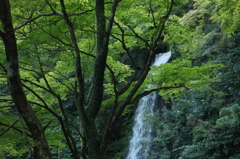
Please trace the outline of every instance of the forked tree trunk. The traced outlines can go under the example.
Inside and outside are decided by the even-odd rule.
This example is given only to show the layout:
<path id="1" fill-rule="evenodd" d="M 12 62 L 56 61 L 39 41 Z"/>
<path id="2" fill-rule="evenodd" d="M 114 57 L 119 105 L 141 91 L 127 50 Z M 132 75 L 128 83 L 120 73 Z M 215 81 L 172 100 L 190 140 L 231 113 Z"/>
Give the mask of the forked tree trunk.
<path id="1" fill-rule="evenodd" d="M 87 141 L 86 141 L 88 148 L 89 159 L 102 159 L 103 157 L 103 152 L 101 152 L 100 147 L 100 141 L 98 133 L 96 129 L 95 123 L 96 117 L 100 109 L 102 101 L 104 86 L 103 88 L 104 75 L 106 63 L 106 61 L 108 53 L 108 43 L 110 34 L 117 5 L 119 1 L 118 0 L 114 0 L 112 6 L 110 17 L 108 23 L 108 25 L 106 26 L 104 6 L 104 0 L 96 0 L 95 7 L 96 20 L 97 38 L 97 49 L 95 62 L 94 66 L 93 81 L 93 87 L 92 94 L 89 105 L 86 110 L 86 113 L 87 117 L 85 121 L 82 121 L 84 129 L 84 133 Z"/>
<path id="2" fill-rule="evenodd" d="M 52 158 L 49 147 L 40 122 L 36 116 L 33 110 L 29 104 L 24 93 L 21 82 L 19 71 L 18 54 L 15 35 L 12 22 L 10 6 L 9 0 L 0 0 L 0 17 L 2 24 L 2 31 L 0 31 L 0 35 L 4 43 L 7 61 L 7 76 L 9 85 L 10 93 L 17 108 L 21 114 L 33 138 L 34 144 L 34 152 L 32 158 L 37 159 L 50 159 Z"/>

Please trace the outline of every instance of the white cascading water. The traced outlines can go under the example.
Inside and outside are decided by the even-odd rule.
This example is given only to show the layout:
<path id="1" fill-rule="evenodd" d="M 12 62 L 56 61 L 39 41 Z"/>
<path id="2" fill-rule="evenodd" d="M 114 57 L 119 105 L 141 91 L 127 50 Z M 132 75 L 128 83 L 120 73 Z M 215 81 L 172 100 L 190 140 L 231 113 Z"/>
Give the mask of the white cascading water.
<path id="1" fill-rule="evenodd" d="M 152 129 L 150 123 L 147 119 L 148 116 L 153 114 L 153 110 L 155 103 L 157 95 L 157 93 L 155 92 L 149 95 L 142 98 L 139 102 L 138 107 L 135 113 L 134 125 L 133 130 L 133 135 L 130 141 L 129 147 L 129 151 L 127 156 L 126 159 L 147 159 L 148 157 L 148 152 L 150 148 L 151 144 L 150 141 Z M 164 53 L 156 55 L 155 61 L 152 65 L 158 66 L 167 62 L 171 56 L 171 51 Z"/>

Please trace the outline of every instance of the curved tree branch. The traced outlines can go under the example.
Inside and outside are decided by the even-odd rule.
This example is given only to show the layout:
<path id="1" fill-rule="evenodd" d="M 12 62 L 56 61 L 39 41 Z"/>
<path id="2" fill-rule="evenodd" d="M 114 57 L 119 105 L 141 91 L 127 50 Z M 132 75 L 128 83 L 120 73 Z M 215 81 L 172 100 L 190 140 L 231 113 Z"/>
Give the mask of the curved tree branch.
<path id="1" fill-rule="evenodd" d="M 143 92 L 139 94 L 130 101 L 129 104 L 133 104 L 140 100 L 141 98 L 153 92 L 158 91 L 164 89 L 171 89 L 184 87 L 185 89 L 186 87 L 182 85 L 178 85 L 180 86 L 175 86 L 163 87 L 152 89 L 147 91 L 143 91 Z"/>
<path id="2" fill-rule="evenodd" d="M 0 136 L 4 135 L 4 134 L 10 130 L 10 129 L 14 127 L 14 125 L 20 120 L 18 119 L 16 120 L 10 125 L 9 125 L 7 129 L 0 133 Z M 1 125 L 7 126 L 7 125 L 0 122 L 0 126 Z M 22 133 L 22 131 L 18 129 L 17 130 Z M 16 128 L 15 127 L 15 129 L 16 129 Z"/>
<path id="3" fill-rule="evenodd" d="M 30 157 L 32 157 L 33 151 L 32 153 L 31 145 L 28 139 L 27 133 L 25 129 L 23 120 L 20 112 L 18 110 L 19 119 L 22 131 L 22 134 L 24 138 L 25 142 L 25 146 L 26 146 Z"/>
<path id="4" fill-rule="evenodd" d="M 4 72 L 7 73 L 7 70 L 5 66 L 4 68 L 4 66 L 1 62 L 0 65 Z"/>
<path id="5" fill-rule="evenodd" d="M 19 26 L 14 28 L 14 30 L 17 30 L 21 28 L 29 23 L 34 21 L 39 18 L 45 16 L 51 16 L 55 15 L 62 16 L 60 12 L 50 13 L 40 13 L 39 11 L 38 16 L 35 17 L 28 20 L 24 23 Z"/>
<path id="6" fill-rule="evenodd" d="M 171 12 L 172 12 L 173 7 L 175 3 L 174 4 L 174 0 L 171 0 L 169 8 L 165 16 L 162 17 L 162 21 L 160 26 L 160 30 L 159 30 L 156 32 L 157 36 L 157 37 L 154 42 L 153 44 L 153 48 L 155 48 L 156 47 L 158 42 L 160 39 L 162 35 L 162 33 L 165 28 L 165 24 L 169 17 Z"/>
<path id="7" fill-rule="evenodd" d="M 22 130 L 19 129 L 19 128 L 9 125 L 5 124 L 1 122 L 0 121 L 0 125 L 7 126 L 5 127 L 10 127 L 15 130 L 21 133 L 22 135 Z M 27 134 L 28 137 L 32 138 L 32 135 L 31 134 Z M 3 134 L 2 135 L 3 131 L 0 136 L 4 135 Z"/>
<path id="8" fill-rule="evenodd" d="M 132 27 L 128 25 L 128 28 L 132 31 L 136 38 L 137 38 L 144 42 L 149 49 L 151 49 L 152 48 L 148 41 L 149 40 L 147 40 L 143 38 L 137 33 L 135 31 Z"/>

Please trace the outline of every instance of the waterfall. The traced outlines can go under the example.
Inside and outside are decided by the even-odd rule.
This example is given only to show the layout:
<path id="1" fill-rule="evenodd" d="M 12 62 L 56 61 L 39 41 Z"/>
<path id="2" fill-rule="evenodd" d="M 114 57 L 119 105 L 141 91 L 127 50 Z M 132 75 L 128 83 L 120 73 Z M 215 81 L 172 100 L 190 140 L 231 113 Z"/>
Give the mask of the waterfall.
<path id="1" fill-rule="evenodd" d="M 151 142 L 150 144 L 152 128 L 150 122 L 146 119 L 153 114 L 153 110 L 155 103 L 157 95 L 157 94 L 158 93 L 154 92 L 149 95 L 142 98 L 141 99 L 138 104 L 138 107 L 135 113 L 134 125 L 133 129 L 133 133 L 129 146 L 129 151 L 127 156 L 126 159 L 147 159 L 148 157 L 148 151 L 150 150 Z M 171 51 L 164 53 L 156 55 L 155 62 L 152 64 L 158 66 L 167 62 L 168 62 L 169 59 L 171 55 Z"/>

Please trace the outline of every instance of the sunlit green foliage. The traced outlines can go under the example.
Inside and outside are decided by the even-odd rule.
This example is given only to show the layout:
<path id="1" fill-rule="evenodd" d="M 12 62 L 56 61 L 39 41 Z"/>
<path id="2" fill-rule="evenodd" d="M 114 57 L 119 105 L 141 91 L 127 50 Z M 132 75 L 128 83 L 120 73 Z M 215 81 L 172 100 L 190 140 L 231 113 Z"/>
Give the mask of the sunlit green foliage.
<path id="1" fill-rule="evenodd" d="M 231 35 L 234 34 L 235 31 L 239 29 L 239 23 L 240 25 L 238 18 L 239 20 L 240 11 L 239 13 L 240 7 L 240 2 L 237 0 L 231 0 L 227 1 L 217 0 L 212 1 L 208 0 L 203 0 L 205 1 L 199 0 L 195 0 L 196 2 L 195 6 L 196 8 L 200 8 L 211 9 L 212 12 L 209 13 L 213 21 L 216 22 Z"/>
<path id="2" fill-rule="evenodd" d="M 163 87 L 164 89 L 160 90 L 159 94 L 166 99 L 170 97 L 178 98 L 183 93 L 186 88 L 189 90 L 194 89 L 196 89 L 200 91 L 211 89 L 210 85 L 208 84 L 215 82 L 219 82 L 219 78 L 220 74 L 217 72 L 213 72 L 217 69 L 224 66 L 220 64 L 206 63 L 201 66 L 192 66 L 192 62 L 189 60 L 184 60 L 176 59 L 178 60 L 173 60 L 171 63 L 163 64 L 159 66 L 152 66 L 151 74 L 149 75 L 147 83 L 148 85 L 151 84 L 153 88 Z M 181 88 L 171 89 L 171 87 L 176 87 L 178 86 L 182 86 L 182 88 Z"/>
<path id="3" fill-rule="evenodd" d="M 239 125 L 237 121 L 239 114 L 233 111 L 239 109 L 238 105 L 234 104 L 230 107 L 218 109 L 222 102 L 219 98 L 202 97 L 206 91 L 209 96 L 215 96 L 216 92 L 211 92 L 212 83 L 217 85 L 220 81 L 220 76 L 223 72 L 227 72 L 222 77 L 223 82 L 218 85 L 226 93 L 233 95 L 239 94 L 237 80 L 230 81 L 229 77 L 238 79 L 237 75 L 240 67 L 234 62 L 234 66 L 228 61 L 231 56 L 231 60 L 237 60 L 234 56 L 240 50 L 236 50 L 231 54 L 226 55 L 221 54 L 215 61 L 204 61 L 199 64 L 195 62 L 205 56 L 213 56 L 219 45 L 226 43 L 227 35 L 215 29 L 206 34 L 206 26 L 210 19 L 219 24 L 231 34 L 238 28 L 239 2 L 233 0 L 229 3 L 220 0 L 210 1 L 196 0 L 193 9 L 186 13 L 177 6 L 188 4 L 188 0 L 183 1 L 175 0 L 174 12 L 181 12 L 182 18 L 172 14 L 163 31 L 164 35 L 164 41 L 169 44 L 172 52 L 180 52 L 182 56 L 166 64 L 151 67 L 151 72 L 133 97 L 134 98 L 145 90 L 160 89 L 159 94 L 166 99 L 171 98 L 175 103 L 177 98 L 182 97 L 187 89 L 194 92 L 194 97 L 189 97 L 185 100 L 181 99 L 169 110 L 164 110 L 163 121 L 155 123 L 157 136 L 154 140 L 157 146 L 161 147 L 161 158 L 178 157 L 195 158 L 208 153 L 205 149 L 195 154 L 192 153 L 199 149 L 197 142 L 202 142 L 203 138 L 209 135 L 207 131 L 215 131 L 219 133 L 215 140 L 209 139 L 203 142 L 205 144 L 214 150 L 217 139 L 224 137 L 223 129 L 227 128 L 233 131 Z M 37 1 L 23 0 L 25 1 L 11 1 L 13 22 L 16 29 L 16 33 L 19 55 L 20 73 L 27 98 L 43 126 L 47 126 L 45 132 L 50 146 L 55 157 L 60 154 L 60 157 L 70 158 L 70 153 L 59 120 L 60 116 L 65 123 L 68 119 L 71 124 L 70 131 L 73 135 L 79 148 L 83 140 L 78 133 L 80 117 L 76 117 L 75 96 L 79 92 L 75 75 L 75 56 L 68 28 L 61 15 L 61 7 L 58 1 L 47 1 L 43 0 Z M 104 111 L 109 113 L 112 106 L 126 99 L 137 82 L 132 82 L 127 90 L 120 94 L 116 100 L 117 93 L 126 85 L 136 69 L 132 60 L 131 66 L 121 63 L 122 56 L 134 48 L 157 49 L 152 47 L 155 39 L 160 39 L 155 43 L 160 43 L 162 37 L 158 37 L 159 29 L 165 20 L 166 13 L 171 3 L 169 0 L 147 1 L 139 0 L 135 1 L 123 0 L 118 6 L 109 44 L 109 51 L 105 76 L 105 94 L 100 113 L 104 112 L 104 117 L 108 117 Z M 91 93 L 93 69 L 96 53 L 96 28 L 93 1 L 83 0 L 65 1 L 66 8 L 74 27 L 77 38 L 77 43 L 80 49 L 82 69 L 86 88 L 84 93 L 88 97 Z M 0 151 L 10 155 L 20 157 L 27 154 L 27 150 L 19 121 L 15 126 L 20 132 L 13 129 L 0 137 L 0 145 L 7 145 L 4 147 L 0 147 Z M 6 65 L 2 41 L 0 41 L 0 106 L 13 105 L 8 92 L 5 69 Z M 14 107 L 0 108 L 0 122 L 10 125 L 18 118 L 18 115 Z M 109 151 L 116 151 L 126 144 L 126 139 L 118 142 L 110 143 Z M 97 122 L 99 134 L 102 134 L 107 118 L 99 117 Z M 213 47 L 206 46 L 210 41 L 217 37 L 222 39 L 217 46 Z M 220 112 L 220 117 L 208 122 L 204 120 L 213 117 L 206 113 L 216 110 L 214 117 Z M 129 103 L 122 115 L 127 115 L 132 111 L 131 107 L 134 103 Z M 106 13 L 110 12 L 111 2 L 105 2 Z M 124 156 L 125 150 L 116 154 L 115 158 Z M 3 131 L 8 127 L 1 124 L 0 130 Z M 195 125 L 191 125 L 190 119 L 197 120 Z M 35 17 L 39 18 L 26 24 L 27 21 Z M 234 43 L 228 43 L 230 47 L 234 47 Z M 202 51 L 203 47 L 209 47 L 209 49 Z M 215 63 L 224 63 L 226 67 Z M 204 100 L 197 100 L 197 98 L 204 98 Z M 130 134 L 124 132 L 120 135 Z M 230 16 L 234 21 L 229 21 Z M 177 139 L 176 136 L 183 136 Z M 29 143 L 32 144 L 31 137 Z M 64 116 L 66 112 L 68 117 Z"/>
<path id="4" fill-rule="evenodd" d="M 116 60 L 114 60 L 110 55 L 107 60 L 108 67 L 113 71 L 115 76 L 118 83 L 127 83 L 126 78 L 127 77 L 131 76 L 132 72 L 133 72 L 128 65 L 125 65 Z M 111 73 L 107 69 L 105 76 L 105 80 L 106 78 L 107 83 L 104 85 L 106 89 L 106 93 L 114 95 L 114 80 Z"/>
<path id="5" fill-rule="evenodd" d="M 177 99 L 172 98 L 171 102 L 171 107 L 164 108 L 161 113 L 156 113 L 154 120 L 157 126 L 156 130 L 158 135 L 153 139 L 155 147 L 163 151 L 159 153 L 153 153 L 152 158 L 179 158 L 181 159 L 190 158 L 194 159 L 199 158 L 230 158 L 235 159 L 239 158 L 239 109 L 239 84 L 238 80 L 239 64 L 239 34 L 235 19 L 230 18 L 234 11 L 236 16 L 238 13 L 234 10 L 238 8 L 238 1 L 206 1 L 196 0 L 194 8 L 187 13 L 182 18 L 174 17 L 172 19 L 181 22 L 177 24 L 172 22 L 168 24 L 176 24 L 169 28 L 174 30 L 175 40 L 169 33 L 166 40 L 172 44 L 175 51 L 183 55 L 182 59 L 188 58 L 193 59 L 190 67 L 197 68 L 204 64 L 222 63 L 225 66 L 214 72 L 211 77 L 220 76 L 221 81 L 217 80 L 214 84 L 206 85 L 202 84 L 197 87 L 198 89 L 190 89 L 183 94 Z M 212 74 L 206 70 L 205 75 Z M 213 89 L 200 89 L 205 87 Z M 183 70 L 185 70 L 188 65 L 185 65 Z M 199 73 L 204 75 L 204 70 Z M 188 72 L 184 75 L 191 76 Z M 228 5 L 228 9 L 224 8 Z M 230 39 L 228 35 L 232 35 Z M 174 75 L 178 75 L 176 72 Z"/>

